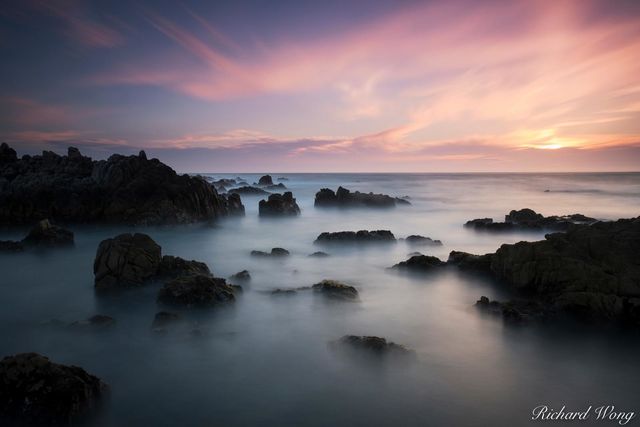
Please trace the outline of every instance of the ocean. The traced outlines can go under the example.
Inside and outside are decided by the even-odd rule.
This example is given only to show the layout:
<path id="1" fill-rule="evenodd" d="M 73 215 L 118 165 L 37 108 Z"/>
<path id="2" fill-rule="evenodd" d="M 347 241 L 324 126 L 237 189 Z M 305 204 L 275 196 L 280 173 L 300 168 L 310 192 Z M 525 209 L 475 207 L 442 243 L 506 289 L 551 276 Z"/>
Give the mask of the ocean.
<path id="1" fill-rule="evenodd" d="M 479 254 L 495 251 L 501 244 L 543 239 L 545 232 L 485 233 L 462 227 L 467 220 L 485 217 L 501 220 L 512 209 L 530 208 L 545 215 L 578 213 L 604 220 L 640 216 L 640 173 L 538 174 L 276 174 L 296 197 L 302 213 L 298 218 L 258 218 L 258 196 L 242 196 L 247 215 L 210 224 L 154 227 L 70 226 L 76 237 L 75 248 L 0 255 L 0 356 L 36 351 L 59 363 L 79 365 L 111 385 L 110 398 L 87 424 L 102 426 L 217 426 L 507 426 L 540 424 L 531 420 L 534 408 L 541 405 L 583 412 L 589 406 L 614 405 L 619 410 L 638 410 L 640 346 L 636 337 L 588 327 L 513 327 L 478 312 L 472 305 L 483 295 L 499 300 L 511 297 L 508 290 L 486 278 L 449 269 L 432 276 L 405 275 L 388 268 L 417 251 L 445 260 L 452 249 Z M 235 305 L 185 312 L 186 323 L 164 335 L 150 331 L 154 314 L 160 310 L 155 299 L 160 283 L 116 295 L 100 296 L 94 293 L 92 266 L 98 244 L 103 239 L 134 231 L 147 233 L 162 246 L 163 253 L 203 261 L 220 278 L 248 269 L 252 277 Z M 331 351 L 326 344 L 347 334 L 379 336 L 416 350 L 416 362 L 348 357 Z M 394 244 L 359 247 L 320 247 L 313 242 L 322 231 L 388 229 L 399 239 L 416 233 L 443 241 L 441 247 L 415 247 L 402 240 Z M 314 194 L 322 188 L 336 189 L 341 185 L 348 189 L 408 197 L 412 205 L 386 209 L 314 209 Z M 270 289 L 309 286 L 323 279 L 336 279 L 357 287 L 361 302 L 349 303 L 329 301 L 306 291 L 287 297 L 269 295 Z M 50 326 L 50 319 L 72 322 L 97 314 L 113 316 L 117 322 L 115 327 L 98 333 Z M 267 250 L 279 246 L 291 251 L 290 257 L 275 259 L 250 257 L 251 250 Z M 240 177 L 251 184 L 262 174 L 203 174 L 215 179 Z M 0 240 L 23 238 L 26 228 L 0 230 Z M 331 254 L 326 259 L 307 256 L 319 249 Z"/>

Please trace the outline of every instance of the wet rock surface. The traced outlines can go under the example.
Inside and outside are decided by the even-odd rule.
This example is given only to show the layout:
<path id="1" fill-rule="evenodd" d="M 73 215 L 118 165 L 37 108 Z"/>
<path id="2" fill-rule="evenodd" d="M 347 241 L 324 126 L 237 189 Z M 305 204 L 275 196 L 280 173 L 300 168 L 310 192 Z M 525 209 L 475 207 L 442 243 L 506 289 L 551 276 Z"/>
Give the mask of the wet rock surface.
<path id="1" fill-rule="evenodd" d="M 63 365 L 52 362 L 47 358 L 36 353 L 24 353 L 6 357 L 0 361 L 0 419 L 3 425 L 12 426 L 69 426 L 81 416 L 97 406 L 99 401 L 107 392 L 106 384 L 80 367 Z"/>
<path id="2" fill-rule="evenodd" d="M 214 187 L 201 178 L 178 174 L 168 166 L 155 159 L 148 160 L 144 151 L 137 156 L 112 155 L 108 160 L 95 161 L 82 155 L 77 149 L 70 147 L 65 157 L 48 150 L 37 156 L 24 156 L 20 159 L 13 155 L 14 151 L 5 144 L 2 149 L 2 161 L 0 165 L 0 224 L 27 224 L 45 218 L 58 222 L 73 223 L 95 222 L 137 224 L 185 223 L 215 219 L 229 214 L 226 200 L 218 195 Z"/>
<path id="3" fill-rule="evenodd" d="M 388 230 L 361 230 L 356 232 L 354 231 L 326 232 L 321 233 L 316 239 L 315 243 L 365 243 L 380 242 L 387 243 L 396 241 L 395 236 Z"/>
<path id="4" fill-rule="evenodd" d="M 296 216 L 300 214 L 300 209 L 296 201 L 291 192 L 286 192 L 283 194 L 273 194 L 268 197 L 268 200 L 261 200 L 259 203 L 259 215 L 267 217 L 288 216 Z"/>
<path id="5" fill-rule="evenodd" d="M 355 287 L 346 284 L 335 280 L 324 280 L 310 287 L 313 291 L 331 299 L 347 301 L 357 301 L 359 298 L 359 294 Z"/>
<path id="6" fill-rule="evenodd" d="M 505 216 L 505 222 L 494 222 L 492 218 L 482 218 L 470 220 L 465 223 L 465 227 L 472 228 L 476 230 L 487 231 L 535 230 L 545 229 L 561 231 L 566 230 L 573 225 L 578 224 L 592 224 L 598 220 L 580 214 L 575 214 L 563 216 L 552 216 L 546 217 L 530 209 L 526 208 L 519 210 L 513 210 Z"/>
<path id="7" fill-rule="evenodd" d="M 394 207 L 399 204 L 410 204 L 407 200 L 382 194 L 366 193 L 362 193 L 358 191 L 353 192 L 343 187 L 339 187 L 336 191 L 326 188 L 321 189 L 315 196 L 314 206 L 319 207 L 340 207 L 344 208 L 357 207 L 364 207 L 385 208 Z"/>
<path id="8" fill-rule="evenodd" d="M 210 307 L 235 301 L 235 295 L 238 291 L 238 287 L 232 286 L 226 283 L 225 279 L 202 275 L 190 275 L 177 278 L 168 282 L 159 290 L 157 300 L 160 303 L 165 305 L 200 308 Z"/>

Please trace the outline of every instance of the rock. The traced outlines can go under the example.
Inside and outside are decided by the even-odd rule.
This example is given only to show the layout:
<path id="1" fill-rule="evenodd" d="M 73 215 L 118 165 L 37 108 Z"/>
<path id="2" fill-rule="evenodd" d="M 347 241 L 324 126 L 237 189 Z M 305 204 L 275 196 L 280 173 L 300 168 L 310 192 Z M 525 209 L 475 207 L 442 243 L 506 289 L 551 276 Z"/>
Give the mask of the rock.
<path id="1" fill-rule="evenodd" d="M 270 294 L 273 296 L 291 296 L 296 295 L 298 291 L 295 289 L 283 289 L 279 288 L 271 291 Z"/>
<path id="2" fill-rule="evenodd" d="M 160 329 L 164 329 L 172 324 L 176 323 L 182 319 L 180 315 L 172 312 L 161 311 L 156 313 L 153 320 L 152 325 L 152 330 Z"/>
<path id="3" fill-rule="evenodd" d="M 333 280 L 325 280 L 313 285 L 312 290 L 325 296 L 332 299 L 347 301 L 357 301 L 359 298 L 358 292 L 355 287 Z"/>
<path id="4" fill-rule="evenodd" d="M 211 271 L 205 263 L 192 260 L 188 261 L 182 258 L 173 256 L 165 255 L 162 258 L 155 275 L 164 278 L 174 278 L 185 275 L 193 274 L 212 275 Z"/>
<path id="5" fill-rule="evenodd" d="M 404 269 L 419 272 L 430 272 L 441 268 L 447 264 L 443 262 L 438 258 L 433 256 L 422 255 L 418 255 L 412 257 L 405 261 L 399 263 L 393 266 L 394 269 Z"/>
<path id="6" fill-rule="evenodd" d="M 388 230 L 374 230 L 370 231 L 366 230 L 361 230 L 356 232 L 352 231 L 330 232 L 324 232 L 319 235 L 314 243 L 360 243 L 383 242 L 387 243 L 396 241 L 395 236 Z"/>
<path id="7" fill-rule="evenodd" d="M 407 243 L 414 245 L 437 246 L 442 246 L 442 242 L 439 240 L 434 240 L 428 237 L 426 237 L 419 235 L 410 235 L 405 239 Z"/>
<path id="8" fill-rule="evenodd" d="M 74 223 L 101 223 L 150 224 L 181 223 L 210 220 L 229 215 L 224 199 L 219 196 L 214 188 L 202 178 L 180 175 L 157 159 L 147 159 L 145 155 L 131 156 L 113 155 L 107 160 L 94 161 L 88 157 L 83 156 L 73 146 L 65 157 L 46 150 L 39 156 L 26 156 L 17 160 L 8 146 L 0 150 L 0 224 L 29 224 L 46 217 L 55 222 Z"/>
<path id="9" fill-rule="evenodd" d="M 535 301 L 527 300 L 514 300 L 506 302 L 491 301 L 486 296 L 482 296 L 475 304 L 476 307 L 485 313 L 495 316 L 501 317 L 505 323 L 516 325 L 532 322 L 538 322 L 548 320 L 556 314 L 551 309 Z"/>
<path id="10" fill-rule="evenodd" d="M 269 175 L 265 175 L 261 177 L 258 182 L 258 185 L 263 186 L 273 185 L 273 181 L 271 176 Z"/>
<path id="11" fill-rule="evenodd" d="M 362 336 L 346 335 L 338 340 L 330 343 L 330 348 L 334 350 L 341 350 L 354 351 L 360 353 L 372 355 L 377 357 L 388 356 L 415 357 L 415 352 L 401 345 L 389 342 L 384 338 L 373 336 Z"/>
<path id="12" fill-rule="evenodd" d="M 596 219 L 587 217 L 581 214 L 576 214 L 564 216 L 552 216 L 546 217 L 530 209 L 527 208 L 519 210 L 513 210 L 505 216 L 505 222 L 494 222 L 492 218 L 481 218 L 468 221 L 465 223 L 465 227 L 473 228 L 477 230 L 494 231 L 527 230 L 539 230 L 546 229 L 563 231 L 576 224 L 590 224 L 596 222 Z"/>
<path id="13" fill-rule="evenodd" d="M 112 327 L 116 324 L 116 320 L 112 317 L 98 314 L 91 317 L 85 320 L 81 321 L 76 321 L 72 322 L 69 326 L 73 328 L 92 329 L 106 329 Z"/>
<path id="14" fill-rule="evenodd" d="M 94 263 L 95 286 L 96 290 L 108 290 L 131 287 L 140 286 L 155 276 L 162 261 L 161 248 L 146 234 L 137 233 L 135 234 L 122 234 L 113 238 L 104 240 L 99 245 Z"/>
<path id="15" fill-rule="evenodd" d="M 30 230 L 27 236 L 23 239 L 22 243 L 26 246 L 53 247 L 56 246 L 70 246 L 74 245 L 74 236 L 73 232 L 52 224 L 46 219 L 38 222 L 36 226 Z"/>
<path id="16" fill-rule="evenodd" d="M 78 417 L 97 407 L 99 401 L 107 392 L 106 384 L 80 367 L 57 364 L 52 362 L 47 358 L 36 353 L 24 353 L 6 357 L 0 361 L 0 417 L 3 421 L 3 425 L 14 426 L 67 426 L 72 424 Z"/>
<path id="17" fill-rule="evenodd" d="M 8 164 L 17 162 L 18 160 L 16 151 L 10 147 L 7 143 L 2 143 L 0 146 L 0 165 Z"/>
<path id="18" fill-rule="evenodd" d="M 234 216 L 245 216 L 245 208 L 242 203 L 240 195 L 237 193 L 231 193 L 229 194 L 220 196 L 222 200 L 226 210 L 229 215 Z"/>
<path id="19" fill-rule="evenodd" d="M 191 307 L 210 307 L 235 301 L 236 288 L 228 285 L 224 279 L 211 277 L 206 275 L 190 275 L 177 278 L 165 284 L 159 291 L 157 299 L 159 303 L 167 305 Z"/>
<path id="20" fill-rule="evenodd" d="M 263 187 L 267 190 L 272 191 L 279 191 L 286 190 L 287 188 L 284 184 L 280 183 L 278 184 L 270 185 Z"/>
<path id="21" fill-rule="evenodd" d="M 411 257 L 416 256 L 420 256 L 424 255 L 424 254 L 418 251 L 415 251 L 410 253 L 406 256 Z"/>
<path id="22" fill-rule="evenodd" d="M 266 195 L 270 194 L 270 193 L 262 189 L 250 186 L 244 186 L 240 187 L 229 190 L 229 194 L 233 194 L 246 195 L 251 196 Z"/>
<path id="23" fill-rule="evenodd" d="M 243 270 L 229 277 L 230 280 L 238 282 L 247 282 L 251 280 L 251 276 L 248 270 Z"/>
<path id="24" fill-rule="evenodd" d="M 458 251 L 451 251 L 447 263 L 457 266 L 463 270 L 471 270 L 481 272 L 489 273 L 491 268 L 492 254 L 476 255 Z"/>
<path id="25" fill-rule="evenodd" d="M 285 249 L 281 248 L 272 248 L 270 253 L 269 253 L 262 251 L 255 250 L 251 251 L 251 255 L 253 256 L 262 257 L 282 257 L 290 255 L 290 252 Z"/>
<path id="26" fill-rule="evenodd" d="M 21 242 L 15 241 L 0 241 L 0 253 L 5 252 L 20 252 L 24 251 L 24 246 Z"/>
<path id="27" fill-rule="evenodd" d="M 261 200 L 259 203 L 259 216 L 295 216 L 300 214 L 300 209 L 296 202 L 296 201 L 291 192 L 286 192 L 283 194 L 271 194 L 268 198 L 268 200 Z"/>
<path id="28" fill-rule="evenodd" d="M 316 193 L 314 207 L 340 207 L 344 208 L 353 207 L 368 207 L 385 208 L 394 207 L 398 204 L 410 204 L 407 200 L 393 197 L 382 194 L 351 192 L 347 188 L 339 187 L 336 192 L 327 188 L 322 189 Z"/>
<path id="29" fill-rule="evenodd" d="M 324 258 L 331 256 L 327 253 L 322 251 L 317 251 L 309 255 L 309 257 Z"/>

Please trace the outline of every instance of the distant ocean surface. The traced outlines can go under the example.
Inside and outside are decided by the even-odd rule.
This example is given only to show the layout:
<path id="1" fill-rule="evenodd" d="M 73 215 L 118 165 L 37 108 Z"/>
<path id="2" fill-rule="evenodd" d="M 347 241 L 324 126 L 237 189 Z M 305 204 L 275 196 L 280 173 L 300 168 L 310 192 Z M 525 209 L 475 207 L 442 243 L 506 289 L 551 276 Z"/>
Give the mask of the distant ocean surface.
<path id="1" fill-rule="evenodd" d="M 258 202 L 262 197 L 242 196 L 247 216 L 222 220 L 214 225 L 143 227 L 70 226 L 77 236 L 75 249 L 0 256 L 0 356 L 35 350 L 60 363 L 79 365 L 111 385 L 111 398 L 91 425 L 108 426 L 217 426 L 512 426 L 540 424 L 531 420 L 531 410 L 539 405 L 583 411 L 589 406 L 613 405 L 622 410 L 640 410 L 640 344 L 621 335 L 568 330 L 506 327 L 500 320 L 483 316 L 472 306 L 483 294 L 497 300 L 511 297 L 506 291 L 487 279 L 450 270 L 431 277 L 412 277 L 387 269 L 416 250 L 445 260 L 452 249 L 481 254 L 494 251 L 502 244 L 543 239 L 545 231 L 490 234 L 463 228 L 465 221 L 488 216 L 500 221 L 512 209 L 530 208 L 545 215 L 581 214 L 605 220 L 640 216 L 640 173 L 548 174 L 276 174 L 297 199 L 302 212 L 298 218 L 259 219 Z M 99 298 L 93 293 L 93 261 L 99 241 L 131 230 L 147 233 L 162 246 L 163 253 L 206 262 L 216 276 L 227 277 L 246 268 L 253 277 L 234 306 L 187 313 L 189 327 L 160 336 L 149 329 L 158 307 L 155 301 L 158 286 L 152 285 L 120 295 Z M 346 334 L 379 336 L 416 350 L 418 360 L 414 364 L 351 359 L 329 351 L 327 343 Z M 415 233 L 443 241 L 442 247 L 413 247 L 403 241 L 386 246 L 322 248 L 312 243 L 322 231 L 389 229 L 399 239 Z M 322 188 L 336 189 L 340 185 L 349 189 L 408 197 L 412 205 L 386 209 L 318 209 L 313 206 L 314 194 Z M 323 279 L 335 279 L 354 285 L 361 295 L 358 303 L 329 302 L 307 292 L 288 297 L 273 297 L 268 290 L 312 285 Z M 116 317 L 117 327 L 100 333 L 81 332 L 44 326 L 51 318 L 68 322 L 85 319 L 95 313 Z M 258 259 L 249 255 L 251 250 L 269 250 L 273 247 L 287 248 L 292 255 L 282 259 Z M 202 174 L 216 179 L 240 177 L 252 185 L 262 174 Z M 26 229 L 2 229 L 0 240 L 23 238 Z M 318 249 L 331 253 L 329 258 L 307 257 Z"/>

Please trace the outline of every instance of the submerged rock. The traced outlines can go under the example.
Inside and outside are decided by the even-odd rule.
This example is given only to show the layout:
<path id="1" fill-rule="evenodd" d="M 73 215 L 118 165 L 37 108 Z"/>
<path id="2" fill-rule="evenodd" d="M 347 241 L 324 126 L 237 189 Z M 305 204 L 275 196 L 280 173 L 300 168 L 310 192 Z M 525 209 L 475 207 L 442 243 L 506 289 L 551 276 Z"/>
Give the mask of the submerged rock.
<path id="1" fill-rule="evenodd" d="M 177 278 L 167 283 L 159 290 L 157 299 L 159 303 L 169 305 L 191 307 L 210 307 L 235 301 L 235 294 L 239 287 L 229 286 L 223 278 L 215 278 L 205 275 L 190 275 Z"/>
<path id="2" fill-rule="evenodd" d="M 325 258 L 330 256 L 331 255 L 327 253 L 322 251 L 317 251 L 309 255 L 309 257 L 321 258 Z"/>
<path id="3" fill-rule="evenodd" d="M 319 235 L 314 243 L 360 243 L 383 242 L 395 242 L 396 240 L 394 235 L 388 230 L 374 230 L 370 231 L 366 230 L 361 230 L 356 232 L 352 231 L 330 232 L 324 232 Z"/>
<path id="4" fill-rule="evenodd" d="M 193 260 L 189 261 L 179 257 L 164 255 L 155 274 L 156 275 L 163 278 L 173 278 L 185 275 L 193 274 L 212 275 L 211 271 L 205 263 Z"/>
<path id="5" fill-rule="evenodd" d="M 272 248 L 270 253 L 262 251 L 255 250 L 251 251 L 251 255 L 253 256 L 260 257 L 282 257 L 289 256 L 290 252 L 283 248 L 281 248 L 275 247 L 277 248 Z"/>
<path id="6" fill-rule="evenodd" d="M 120 234 L 114 238 L 104 240 L 99 245 L 94 263 L 95 289 L 104 290 L 141 286 L 156 275 L 162 261 L 161 252 L 161 247 L 154 242 L 148 235 L 140 233 L 132 234 Z"/>
<path id="7" fill-rule="evenodd" d="M 73 232 L 58 226 L 52 224 L 46 219 L 38 222 L 36 226 L 31 229 L 26 237 L 22 241 L 25 246 L 53 247 L 56 246 L 72 246 L 74 243 L 74 236 Z"/>
<path id="8" fill-rule="evenodd" d="M 433 256 L 423 255 L 415 255 L 405 261 L 403 261 L 393 266 L 394 269 L 399 269 L 420 272 L 429 272 L 438 270 L 447 264 L 443 262 L 438 258 Z"/>
<path id="9" fill-rule="evenodd" d="M 263 187 L 266 189 L 270 191 L 279 191 L 286 190 L 287 188 L 284 184 L 280 183 L 272 185 L 270 185 Z"/>
<path id="10" fill-rule="evenodd" d="M 401 345 L 388 341 L 384 338 L 373 336 L 364 336 L 346 335 L 336 341 L 330 342 L 330 348 L 334 350 L 341 350 L 354 351 L 379 357 L 384 356 L 390 356 L 415 357 L 415 352 Z"/>
<path id="11" fill-rule="evenodd" d="M 259 216 L 295 216 L 300 214 L 300 209 L 296 201 L 291 192 L 286 192 L 283 194 L 271 194 L 268 198 L 268 200 L 261 200 L 259 203 Z"/>
<path id="12" fill-rule="evenodd" d="M 297 294 L 299 290 L 295 289 L 286 289 L 278 288 L 273 290 L 269 293 L 273 296 L 292 296 Z"/>
<path id="13" fill-rule="evenodd" d="M 312 290 L 325 296 L 332 299 L 347 301 L 357 301 L 359 298 L 358 292 L 355 287 L 333 280 L 324 280 L 312 286 Z"/>
<path id="14" fill-rule="evenodd" d="M 94 161 L 90 158 L 83 156 L 73 147 L 69 148 L 67 156 L 61 156 L 47 150 L 38 156 L 24 156 L 21 160 L 11 154 L 12 150 L 7 146 L 3 151 L 3 160 L 0 165 L 0 224 L 26 224 L 45 218 L 61 222 L 97 222 L 139 224 L 183 223 L 215 219 L 229 214 L 224 199 L 219 196 L 213 186 L 201 178 L 178 174 L 168 166 L 155 159 L 148 160 L 143 151 L 137 156 L 112 155 L 108 160 Z"/>
<path id="15" fill-rule="evenodd" d="M 576 214 L 563 216 L 552 216 L 546 217 L 530 209 L 526 208 L 519 210 L 513 210 L 505 216 L 505 222 L 494 222 L 492 218 L 481 218 L 468 221 L 464 226 L 478 230 L 495 231 L 526 230 L 539 230 L 543 229 L 556 230 L 566 230 L 573 225 L 578 224 L 591 224 L 598 220 L 580 214 Z"/>
<path id="16" fill-rule="evenodd" d="M 429 246 L 442 246 L 442 242 L 439 240 L 435 240 L 428 237 L 423 236 L 419 235 L 410 235 L 404 240 L 408 243 L 412 245 Z"/>
<path id="17" fill-rule="evenodd" d="M 78 366 L 69 366 L 53 363 L 47 358 L 36 353 L 24 353 L 6 357 L 0 361 L 0 418 L 6 426 L 67 426 L 72 424 L 77 418 L 98 405 L 99 399 L 107 393 L 107 385 Z"/>
<path id="18" fill-rule="evenodd" d="M 410 204 L 407 200 L 399 198 L 395 198 L 384 194 L 362 193 L 358 191 L 352 193 L 347 188 L 339 187 L 336 192 L 327 188 L 322 189 L 316 193 L 314 205 L 317 207 L 370 207 L 383 208 L 394 207 L 398 204 Z"/>

